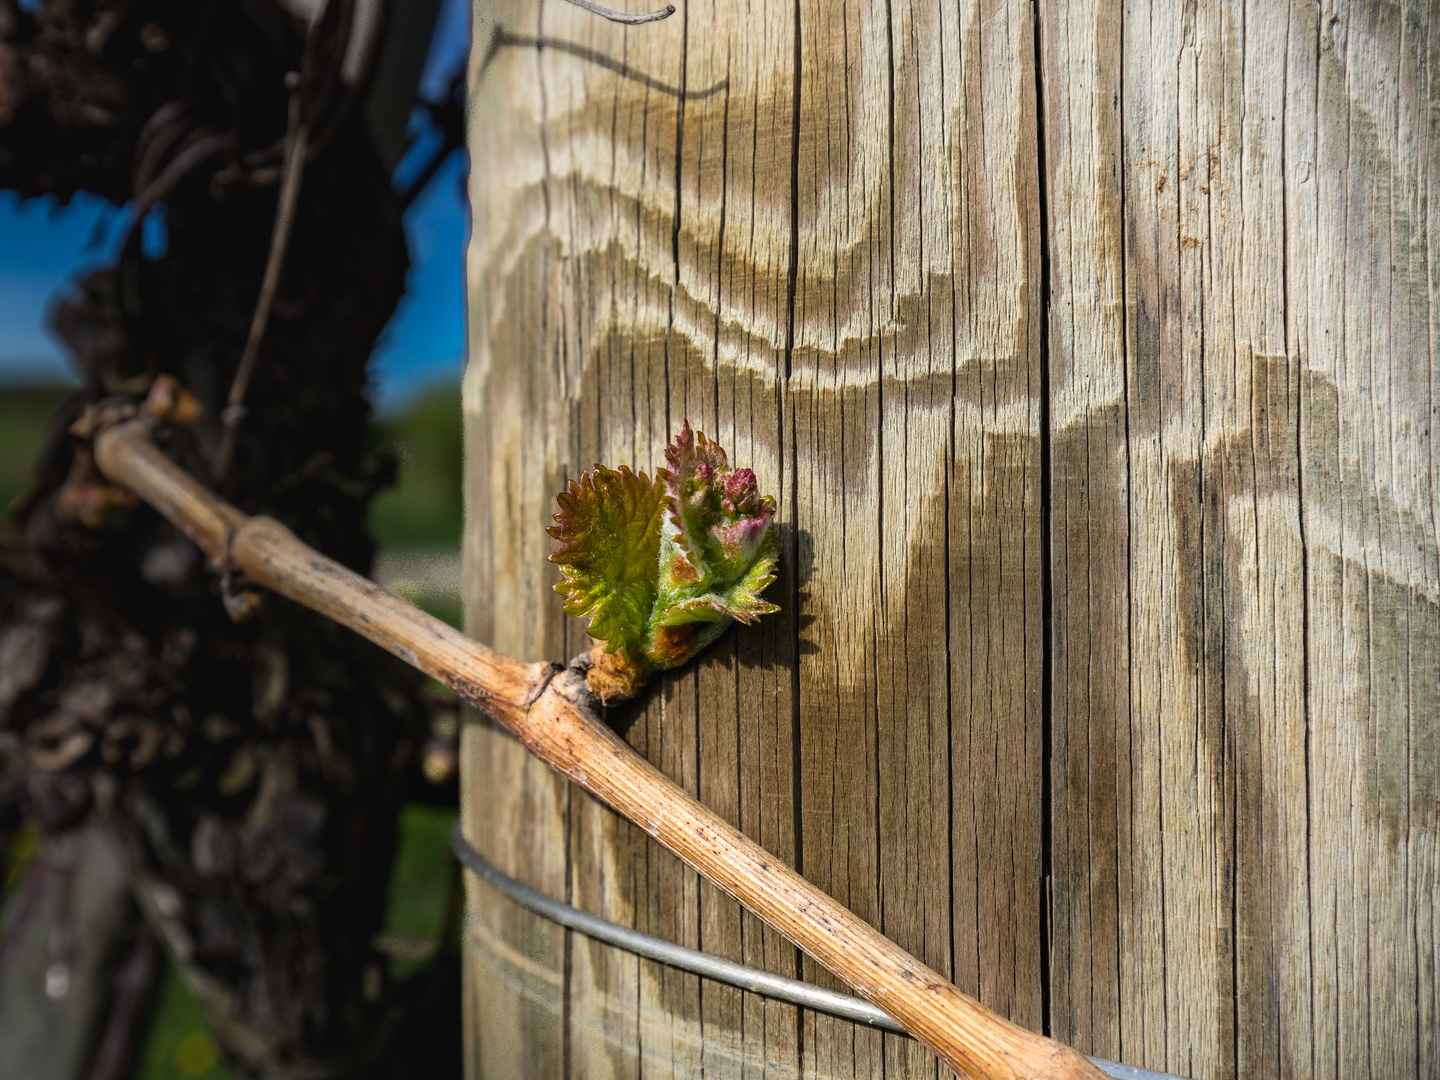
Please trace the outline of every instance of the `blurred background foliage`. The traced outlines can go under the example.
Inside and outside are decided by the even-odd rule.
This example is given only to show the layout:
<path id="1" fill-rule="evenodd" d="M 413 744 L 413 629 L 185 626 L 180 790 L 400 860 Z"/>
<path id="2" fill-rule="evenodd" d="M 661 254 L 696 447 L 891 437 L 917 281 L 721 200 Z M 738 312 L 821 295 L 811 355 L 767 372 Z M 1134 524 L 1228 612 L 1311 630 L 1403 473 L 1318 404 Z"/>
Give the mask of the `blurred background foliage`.
<path id="1" fill-rule="evenodd" d="M 455 626 L 462 627 L 460 543 L 463 531 L 462 465 L 463 448 L 460 391 L 454 384 L 432 387 L 396 416 L 375 422 L 375 437 L 390 449 L 400 464 L 396 486 L 377 495 L 370 504 L 370 527 L 378 548 L 373 574 L 378 582 Z"/>
<path id="2" fill-rule="evenodd" d="M 401 464 L 396 486 L 377 495 L 370 505 L 370 530 L 380 548 L 435 547 L 458 549 L 463 528 L 461 488 L 462 476 L 462 430 L 459 386 L 445 385 L 427 390 L 408 408 L 392 418 L 375 422 L 375 437 L 391 446 Z"/>
<path id="3" fill-rule="evenodd" d="M 57 407 L 69 390 L 68 385 L 41 385 L 0 386 L 0 511 L 28 486 L 37 449 Z"/>

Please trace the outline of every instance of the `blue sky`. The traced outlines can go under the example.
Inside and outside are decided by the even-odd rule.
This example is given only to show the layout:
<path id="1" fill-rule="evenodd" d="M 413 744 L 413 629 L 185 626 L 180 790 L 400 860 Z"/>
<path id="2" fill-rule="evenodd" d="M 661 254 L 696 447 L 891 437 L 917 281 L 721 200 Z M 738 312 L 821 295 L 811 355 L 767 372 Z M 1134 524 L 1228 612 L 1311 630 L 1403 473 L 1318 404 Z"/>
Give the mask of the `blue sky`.
<path id="1" fill-rule="evenodd" d="M 65 351 L 46 326 L 51 299 L 81 273 L 112 260 L 124 211 L 95 197 L 79 196 L 63 209 L 49 199 L 22 202 L 11 193 L 0 193 L 0 386 L 74 380 Z M 373 354 L 370 369 L 374 398 L 382 411 L 393 411 L 435 383 L 458 380 L 462 367 L 464 336 L 464 290 L 463 257 L 468 227 L 462 182 L 464 163 L 456 153 L 407 211 L 405 222 L 411 258 L 406 294 Z M 444 0 L 421 89 L 431 99 L 442 96 L 452 73 L 463 63 L 468 46 L 469 21 L 467 0 Z M 435 142 L 424 133 L 397 172 L 403 184 L 417 171 Z M 159 242 L 159 229 L 147 231 L 149 244 Z"/>

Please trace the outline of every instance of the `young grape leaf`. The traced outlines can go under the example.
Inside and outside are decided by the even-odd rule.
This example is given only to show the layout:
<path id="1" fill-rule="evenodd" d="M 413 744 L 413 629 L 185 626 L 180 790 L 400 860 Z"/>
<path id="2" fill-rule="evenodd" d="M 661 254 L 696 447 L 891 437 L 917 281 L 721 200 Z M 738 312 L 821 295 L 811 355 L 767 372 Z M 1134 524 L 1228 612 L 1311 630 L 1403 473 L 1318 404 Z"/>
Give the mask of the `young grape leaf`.
<path id="1" fill-rule="evenodd" d="M 546 529 L 562 545 L 550 558 L 560 566 L 564 580 L 556 586 L 568 614 L 579 617 L 590 616 L 589 634 L 607 643 L 607 651 L 623 650 L 631 659 L 639 662 L 657 592 L 663 486 L 622 466 L 618 471 L 595 465 L 557 497 L 561 510 L 555 517 L 556 525 Z"/>
<path id="2" fill-rule="evenodd" d="M 734 619 L 747 624 L 779 608 L 760 595 L 775 578 L 779 546 L 773 527 L 775 500 L 760 494 L 751 469 L 730 469 L 725 450 L 686 423 L 666 451 L 667 468 L 658 470 L 654 483 L 623 468 L 617 472 L 598 465 L 559 496 L 561 511 L 550 531 L 563 545 L 551 558 L 560 565 L 565 579 L 558 587 L 570 615 L 590 615 L 589 634 L 604 645 L 592 651 L 589 683 L 606 702 L 634 695 L 651 671 L 679 666 L 716 639 Z"/>

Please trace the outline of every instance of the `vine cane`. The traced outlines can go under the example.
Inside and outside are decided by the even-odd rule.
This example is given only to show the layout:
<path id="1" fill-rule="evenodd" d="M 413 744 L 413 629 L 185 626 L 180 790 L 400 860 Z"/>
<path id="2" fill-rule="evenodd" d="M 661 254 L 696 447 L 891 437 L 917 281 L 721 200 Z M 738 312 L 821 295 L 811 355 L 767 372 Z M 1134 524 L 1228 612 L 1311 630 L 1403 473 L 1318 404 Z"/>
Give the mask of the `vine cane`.
<path id="1" fill-rule="evenodd" d="M 435 678 L 509 729 L 531 753 L 614 808 L 900 1023 L 961 1076 L 975 1080 L 1099 1080 L 1105 1074 L 1077 1051 L 1011 1023 L 972 999 L 724 821 L 645 761 L 600 720 L 581 667 L 519 661 L 476 641 L 308 547 L 279 522 L 267 517 L 249 517 L 214 496 L 155 447 L 147 418 L 122 418 L 107 425 L 101 416 L 93 425 L 95 463 L 112 482 L 125 486 L 183 530 L 224 574 L 242 573 L 248 579 L 339 622 Z"/>

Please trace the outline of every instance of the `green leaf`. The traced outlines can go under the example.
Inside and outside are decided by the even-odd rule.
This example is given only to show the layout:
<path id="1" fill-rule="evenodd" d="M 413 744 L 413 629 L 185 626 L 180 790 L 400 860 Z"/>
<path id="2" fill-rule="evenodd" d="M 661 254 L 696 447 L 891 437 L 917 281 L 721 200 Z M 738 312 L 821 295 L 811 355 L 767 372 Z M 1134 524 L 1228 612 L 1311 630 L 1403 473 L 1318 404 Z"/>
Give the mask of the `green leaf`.
<path id="1" fill-rule="evenodd" d="M 667 468 L 659 470 L 654 483 L 623 468 L 617 472 L 598 465 L 559 496 L 561 511 L 549 532 L 563 545 L 550 558 L 560 565 L 565 580 L 557 586 L 569 614 L 590 617 L 589 635 L 605 644 L 592 650 L 587 682 L 606 703 L 633 696 L 652 671 L 680 666 L 719 637 L 733 620 L 748 623 L 779 608 L 760 596 L 775 579 L 779 545 L 773 526 L 776 501 L 759 493 L 755 475 L 749 468 L 731 469 L 723 448 L 686 423 L 666 451 Z"/>
<path id="2" fill-rule="evenodd" d="M 556 525 L 546 529 L 562 546 L 549 559 L 558 564 L 565 580 L 556 586 L 568 614 L 579 617 L 590 616 L 589 634 L 606 642 L 609 653 L 621 649 L 638 661 L 658 591 L 658 571 L 664 490 L 663 484 L 623 467 L 617 471 L 598 465 L 570 483 L 558 499 L 561 509 L 555 516 Z"/>
<path id="3" fill-rule="evenodd" d="M 755 561 L 738 581 L 725 592 L 721 609 L 733 619 L 746 624 L 757 621 L 759 616 L 779 611 L 779 605 L 761 599 L 761 592 L 775 580 L 779 547 L 778 540 L 773 530 L 766 533 Z"/>
<path id="4" fill-rule="evenodd" d="M 778 541 L 772 531 L 766 533 L 754 561 L 739 578 L 727 584 L 716 583 L 716 587 L 699 593 L 695 588 L 662 591 L 663 611 L 659 612 L 653 621 L 656 626 L 675 626 L 697 621 L 723 621 L 731 619 L 747 624 L 754 622 L 762 615 L 779 611 L 778 605 L 763 600 L 760 595 L 775 579 L 778 560 Z"/>

